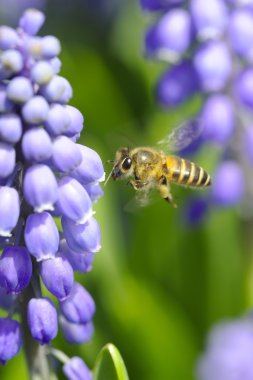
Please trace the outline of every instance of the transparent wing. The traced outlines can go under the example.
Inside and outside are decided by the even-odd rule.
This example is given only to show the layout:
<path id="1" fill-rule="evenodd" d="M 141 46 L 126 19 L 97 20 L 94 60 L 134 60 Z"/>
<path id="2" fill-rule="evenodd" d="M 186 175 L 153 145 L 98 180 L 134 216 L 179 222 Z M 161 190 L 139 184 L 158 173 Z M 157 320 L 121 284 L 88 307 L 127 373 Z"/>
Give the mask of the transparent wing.
<path id="1" fill-rule="evenodd" d="M 157 191 L 154 190 L 156 189 L 146 189 L 144 190 L 140 190 L 136 191 L 135 196 L 125 205 L 124 210 L 131 213 L 135 213 L 142 208 L 143 208 L 156 202 L 160 199 L 161 199 L 158 195 Z"/>
<path id="2" fill-rule="evenodd" d="M 203 130 L 203 122 L 199 119 L 193 119 L 185 122 L 174 129 L 163 139 L 158 142 L 164 151 L 168 150 L 169 151 L 179 151 L 184 149 L 196 140 L 201 134 Z"/>

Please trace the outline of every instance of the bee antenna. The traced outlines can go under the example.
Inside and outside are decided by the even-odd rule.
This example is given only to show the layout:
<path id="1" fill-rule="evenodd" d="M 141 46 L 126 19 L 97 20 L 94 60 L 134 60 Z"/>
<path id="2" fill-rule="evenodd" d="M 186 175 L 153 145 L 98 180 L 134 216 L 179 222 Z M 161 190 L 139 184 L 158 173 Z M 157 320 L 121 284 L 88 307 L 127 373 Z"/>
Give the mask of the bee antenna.
<path id="1" fill-rule="evenodd" d="M 108 181 L 112 175 L 114 168 L 113 166 L 113 169 L 112 169 L 104 183 L 104 187 L 105 187 Z"/>

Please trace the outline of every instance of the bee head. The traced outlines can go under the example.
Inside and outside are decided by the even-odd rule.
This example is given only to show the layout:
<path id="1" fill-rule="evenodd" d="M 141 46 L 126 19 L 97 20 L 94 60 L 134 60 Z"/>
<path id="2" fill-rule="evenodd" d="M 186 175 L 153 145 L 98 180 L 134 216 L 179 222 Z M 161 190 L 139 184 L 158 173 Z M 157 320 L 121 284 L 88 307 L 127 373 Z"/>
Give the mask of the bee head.
<path id="1" fill-rule="evenodd" d="M 132 159 L 130 156 L 129 152 L 129 148 L 124 147 L 117 150 L 115 160 L 115 162 L 112 173 L 112 177 L 114 180 L 128 176 L 132 173 Z"/>

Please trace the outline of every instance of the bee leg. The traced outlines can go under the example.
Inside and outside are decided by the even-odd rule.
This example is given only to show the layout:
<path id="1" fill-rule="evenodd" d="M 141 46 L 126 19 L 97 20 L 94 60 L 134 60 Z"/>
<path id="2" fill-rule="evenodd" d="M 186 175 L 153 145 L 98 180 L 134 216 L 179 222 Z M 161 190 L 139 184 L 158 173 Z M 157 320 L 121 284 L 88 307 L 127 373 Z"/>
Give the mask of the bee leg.
<path id="1" fill-rule="evenodd" d="M 129 184 L 136 190 L 138 190 L 146 186 L 147 183 L 145 182 L 143 182 L 139 180 L 131 180 L 127 182 L 129 183 L 127 184 Z"/>
<path id="2" fill-rule="evenodd" d="M 175 208 L 177 208 L 177 205 L 173 200 L 172 194 L 171 194 L 169 185 L 167 180 L 165 176 L 162 176 L 160 180 L 159 188 L 160 194 L 165 201 L 171 204 Z"/>

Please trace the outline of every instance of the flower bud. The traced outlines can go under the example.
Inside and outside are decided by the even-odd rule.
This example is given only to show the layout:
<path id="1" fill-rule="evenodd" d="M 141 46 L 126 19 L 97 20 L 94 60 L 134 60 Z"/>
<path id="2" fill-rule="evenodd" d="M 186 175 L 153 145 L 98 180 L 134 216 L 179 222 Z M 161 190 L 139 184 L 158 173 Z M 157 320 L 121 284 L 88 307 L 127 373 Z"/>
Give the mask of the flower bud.
<path id="1" fill-rule="evenodd" d="M 23 118 L 27 123 L 32 124 L 38 124 L 46 120 L 48 115 L 49 110 L 49 106 L 46 100 L 41 96 L 35 96 L 28 100 L 22 109 L 22 114 Z"/>
<path id="2" fill-rule="evenodd" d="M 95 304 L 93 299 L 87 290 L 82 286 L 78 283 L 75 283 L 69 296 L 67 299 L 59 303 L 60 310 L 64 317 L 70 322 L 84 324 L 92 319 L 95 312 Z"/>
<path id="3" fill-rule="evenodd" d="M 12 144 L 14 144 L 19 141 L 20 138 L 22 133 L 22 123 L 20 117 L 15 114 L 8 114 L 4 115 L 0 115 L 0 136 L 2 140 L 3 141 Z"/>
<path id="4" fill-rule="evenodd" d="M 51 104 L 47 120 L 45 123 L 45 127 L 46 129 L 51 135 L 56 136 L 65 133 L 68 129 L 69 124 L 71 123 L 71 119 L 66 107 L 56 103 L 57 104 Z"/>
<path id="5" fill-rule="evenodd" d="M 84 224 L 77 224 L 71 220 L 63 216 L 62 221 L 62 225 L 65 238 L 69 247 L 75 251 L 80 252 L 78 251 L 93 252 L 97 252 L 101 249 L 100 240 L 100 231 L 99 226 L 96 220 L 92 217 Z"/>
<path id="6" fill-rule="evenodd" d="M 23 14 L 21 18 L 20 17 L 19 25 L 21 29 L 25 32 L 30 35 L 36 35 L 39 30 L 43 24 L 45 19 L 45 17 L 43 13 L 36 9 L 27 9 Z"/>
<path id="7" fill-rule="evenodd" d="M 31 258 L 29 253 L 25 247 L 9 246 L 4 249 L 0 258 L 0 286 L 4 288 L 9 292 L 13 294 L 17 294 L 21 292 L 24 288 L 28 286 L 32 275 L 32 263 Z"/>
<path id="8" fill-rule="evenodd" d="M 201 119 L 203 122 L 204 127 L 202 135 L 205 140 L 215 142 L 221 144 L 225 144 L 232 135 L 234 131 L 235 125 L 235 120 L 234 109 L 232 104 L 230 98 L 223 95 L 213 95 L 208 98 L 205 103 L 201 113 Z"/>
<path id="9" fill-rule="evenodd" d="M 40 272 L 42 280 L 47 289 L 56 297 L 61 301 L 68 297 L 70 293 L 74 283 L 74 273 L 72 267 L 66 258 L 60 253 L 58 253 L 57 256 L 46 260 L 42 260 L 40 268 Z"/>
<path id="10" fill-rule="evenodd" d="M 191 96 L 196 93 L 199 87 L 199 82 L 198 77 L 194 68 L 190 61 L 183 61 L 178 64 L 170 67 L 162 76 L 159 81 L 156 90 L 158 102 L 163 106 L 168 107 L 172 107 L 177 106 L 183 103 Z"/>
<path id="11" fill-rule="evenodd" d="M 240 73 L 235 83 L 235 96 L 240 100 L 241 104 L 247 107 L 251 110 L 253 109 L 253 69 L 251 68 L 247 68 Z"/>
<path id="12" fill-rule="evenodd" d="M 41 87 L 40 92 L 49 102 L 55 102 L 66 103 L 71 99 L 72 95 L 72 88 L 68 81 L 64 78 L 60 76 L 56 75 L 55 75 L 50 82 L 46 84 L 47 85 Z"/>
<path id="13" fill-rule="evenodd" d="M 92 322 L 91 321 L 86 323 L 87 324 L 78 324 L 67 321 L 62 315 L 59 318 L 59 322 L 65 339 L 68 343 L 77 344 L 86 343 L 91 340 L 92 337 L 94 332 L 94 327 Z"/>
<path id="14" fill-rule="evenodd" d="M 26 245 L 30 253 L 35 257 L 37 261 L 45 260 L 51 258 L 53 258 L 58 250 L 59 242 L 59 233 L 54 221 L 54 220 L 50 214 L 46 212 L 42 212 L 40 213 L 30 214 L 27 219 L 25 227 L 24 236 Z"/>
<path id="15" fill-rule="evenodd" d="M 0 362 L 3 364 L 17 355 L 20 350 L 22 342 L 21 330 L 20 325 L 16 320 L 14 320 L 7 318 L 0 318 Z"/>
<path id="16" fill-rule="evenodd" d="M 13 171 L 15 167 L 16 161 L 16 152 L 14 148 L 10 145 L 6 143 L 0 142 L 0 178 L 5 178 L 9 176 Z"/>
<path id="17" fill-rule="evenodd" d="M 79 166 L 82 160 L 82 156 L 80 150 L 78 149 L 78 145 L 71 141 L 68 137 L 64 136 L 58 136 L 53 142 L 53 150 L 52 161 L 54 166 L 56 170 L 61 172 L 68 173 L 72 171 Z"/>
<path id="18" fill-rule="evenodd" d="M 49 62 L 45 61 L 39 61 L 32 67 L 31 72 L 31 79 L 39 85 L 43 85 L 49 82 L 52 78 L 54 74 L 54 71 L 51 64 Z"/>
<path id="19" fill-rule="evenodd" d="M 187 11 L 182 9 L 175 9 L 168 12 L 163 16 L 159 19 L 158 23 L 153 26 L 148 30 L 145 43 L 146 47 L 146 51 L 147 55 L 152 57 L 156 56 L 161 59 L 168 60 L 173 62 L 176 59 L 187 50 L 190 44 L 191 40 L 191 22 L 190 17 Z"/>
<path id="20" fill-rule="evenodd" d="M 231 160 L 222 162 L 217 169 L 213 177 L 213 182 L 211 190 L 211 197 L 214 203 L 223 206 L 228 206 L 232 207 L 239 203 L 242 199 L 244 195 L 245 189 L 245 182 L 242 170 L 240 166 L 237 162 Z"/>
<path id="21" fill-rule="evenodd" d="M 203 2 L 203 0 L 191 0 L 190 5 L 190 9 L 195 27 L 197 32 L 197 36 L 201 39 L 205 39 L 216 38 L 222 35 L 226 29 L 228 20 L 228 11 L 226 6 L 223 0 L 208 0 L 208 2 Z"/>
<path id="22" fill-rule="evenodd" d="M 0 189 L 0 236 L 6 237 L 11 236 L 11 232 L 16 225 L 19 217 L 20 211 L 19 196 L 17 191 L 13 188 L 5 186 L 1 186 Z"/>
<path id="23" fill-rule="evenodd" d="M 69 248 L 65 239 L 62 239 L 60 243 L 60 247 L 59 249 L 64 255 L 68 260 L 72 267 L 74 271 L 77 271 L 83 273 L 88 272 L 92 270 L 92 266 L 95 254 L 94 253 L 81 251 L 82 252 L 77 252 Z"/>
<path id="24" fill-rule="evenodd" d="M 53 303 L 50 299 L 46 298 L 33 298 L 28 302 L 27 313 L 28 323 L 32 337 L 36 340 L 43 344 L 49 344 L 56 336 L 58 331 L 57 312 L 55 307 Z"/>
<path id="25" fill-rule="evenodd" d="M 27 102 L 33 95 L 33 90 L 32 85 L 29 79 L 25 77 L 20 76 L 12 79 L 7 86 L 6 90 L 8 99 L 9 99 L 15 103 L 22 103 L 20 104 Z"/>
<path id="26" fill-rule="evenodd" d="M 253 46 L 252 42 L 253 38 L 253 14 L 246 9 L 238 9 L 233 12 L 230 18 L 229 27 L 229 35 L 231 44 L 234 50 L 237 54 L 243 58 L 247 58 L 251 60 L 253 59 Z"/>
<path id="27" fill-rule="evenodd" d="M 92 203 L 87 192 L 83 187 L 78 181 L 71 177 L 64 177 L 58 182 L 59 196 L 56 206 L 61 213 L 63 215 L 74 221 L 78 224 L 82 224 L 86 222 L 93 214 L 92 207 Z"/>
<path id="28" fill-rule="evenodd" d="M 67 136 L 71 136 L 79 134 L 82 131 L 83 127 L 84 119 L 82 113 L 76 108 L 70 105 L 67 105 L 64 107 L 68 114 L 70 118 L 70 123 L 69 123 L 66 131 L 65 132 L 65 133 Z"/>
<path id="29" fill-rule="evenodd" d="M 82 359 L 78 357 L 72 357 L 63 367 L 63 371 L 68 380 L 92 380 L 92 374 Z"/>
<path id="30" fill-rule="evenodd" d="M 5 50 L 15 48 L 18 42 L 18 36 L 17 32 L 13 28 L 6 26 L 0 26 L 0 50 Z"/>
<path id="31" fill-rule="evenodd" d="M 22 151 L 24 156 L 28 161 L 35 162 L 42 162 L 48 160 L 52 155 L 53 150 L 52 145 L 51 139 L 47 132 L 42 128 L 35 127 L 28 130 L 24 133 L 22 141 Z M 0 132 L 1 134 L 1 127 Z"/>
<path id="32" fill-rule="evenodd" d="M 91 201 L 95 203 L 98 199 L 104 195 L 104 192 L 102 188 L 99 183 L 89 183 L 91 184 L 86 184 L 84 187 L 88 194 L 91 200 Z"/>
<path id="33" fill-rule="evenodd" d="M 71 174 L 75 178 L 84 185 L 94 182 L 99 182 L 104 180 L 105 176 L 103 165 L 101 159 L 97 153 L 93 150 L 84 145 L 76 144 L 80 150 L 82 156 L 82 160 L 80 164 Z"/>
<path id="34" fill-rule="evenodd" d="M 53 173 L 49 167 L 41 164 L 30 166 L 25 173 L 23 187 L 24 196 L 27 202 L 33 207 L 36 212 L 41 212 L 45 210 L 53 210 L 54 208 L 53 204 L 55 203 L 58 197 L 58 187 L 56 179 Z"/>
<path id="35" fill-rule="evenodd" d="M 200 82 L 201 86 L 204 91 L 218 91 L 223 90 L 226 85 L 231 73 L 231 58 L 227 47 L 225 43 L 221 42 L 214 41 L 210 41 L 202 45 L 201 47 L 197 52 L 194 58 L 194 66 L 200 78 Z M 217 66 L 217 61 L 219 63 Z"/>

